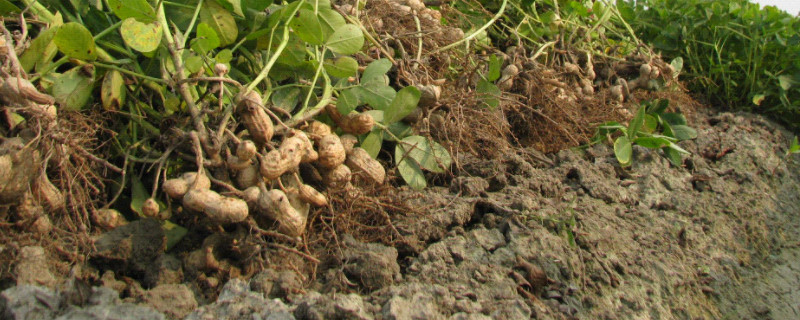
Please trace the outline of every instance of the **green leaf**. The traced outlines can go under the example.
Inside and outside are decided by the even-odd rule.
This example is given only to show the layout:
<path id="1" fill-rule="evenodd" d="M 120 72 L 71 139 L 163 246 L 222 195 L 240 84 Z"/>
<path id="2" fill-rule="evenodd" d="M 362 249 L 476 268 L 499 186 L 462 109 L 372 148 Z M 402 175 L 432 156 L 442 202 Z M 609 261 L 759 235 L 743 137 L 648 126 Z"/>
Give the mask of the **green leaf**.
<path id="1" fill-rule="evenodd" d="M 53 40 L 60 51 L 66 55 L 75 59 L 91 61 L 97 59 L 97 50 L 91 33 L 87 28 L 80 24 L 75 22 L 71 22 L 63 25 L 59 28 Z"/>
<path id="2" fill-rule="evenodd" d="M 5 16 L 9 15 L 10 14 L 15 14 L 21 12 L 21 10 L 7 0 L 0 0 L 0 15 Z"/>
<path id="3" fill-rule="evenodd" d="M 327 41 L 326 44 L 330 50 L 338 54 L 345 55 L 350 55 L 359 52 L 364 44 L 364 36 L 360 28 L 352 24 L 348 24 L 336 30 Z"/>
<path id="4" fill-rule="evenodd" d="M 166 239 L 166 246 L 165 250 L 168 251 L 173 247 L 188 233 L 187 229 L 179 225 L 173 223 L 168 220 L 164 220 L 162 223 L 162 228 L 164 232 Z"/>
<path id="5" fill-rule="evenodd" d="M 501 69 L 502 61 L 498 58 L 496 54 L 492 54 L 489 58 L 489 65 L 488 72 L 486 78 L 487 81 L 493 82 L 499 79 L 501 75 Z"/>
<path id="6" fill-rule="evenodd" d="M 644 124 L 645 112 L 646 106 L 642 105 L 638 110 L 636 114 L 633 119 L 629 123 L 627 135 L 629 140 L 635 139 L 638 135 L 639 131 Z"/>
<path id="7" fill-rule="evenodd" d="M 390 106 L 384 111 L 384 124 L 390 124 L 401 120 L 407 116 L 416 109 L 421 95 L 420 91 L 415 86 L 408 86 L 398 91 Z"/>
<path id="8" fill-rule="evenodd" d="M 404 152 L 399 144 L 398 144 L 395 151 L 397 164 L 396 164 L 398 171 L 406 183 L 414 190 L 422 190 L 427 186 L 424 174 L 416 162 L 408 158 L 401 158 Z M 396 156 L 400 153 L 400 157 Z"/>
<path id="9" fill-rule="evenodd" d="M 343 115 L 346 115 L 355 110 L 359 103 L 359 99 L 355 88 L 351 88 L 340 92 L 337 102 L 336 106 L 339 113 Z"/>
<path id="10" fill-rule="evenodd" d="M 126 95 L 125 82 L 120 72 L 115 70 L 110 70 L 105 75 L 101 89 L 101 95 L 102 105 L 105 110 L 119 110 L 121 106 L 125 103 Z"/>
<path id="11" fill-rule="evenodd" d="M 204 4 L 200 11 L 200 21 L 209 25 L 216 33 L 220 40 L 220 46 L 223 47 L 235 42 L 238 36 L 238 28 L 232 14 L 213 0 L 205 0 Z"/>
<path id="12" fill-rule="evenodd" d="M 157 19 L 155 10 L 153 8 L 148 2 L 147 0 L 107 0 L 108 6 L 116 16 L 122 20 L 133 18 L 142 23 L 149 23 L 154 21 Z"/>
<path id="13" fill-rule="evenodd" d="M 40 32 L 38 36 L 32 41 L 30 46 L 25 50 L 19 58 L 20 63 L 25 71 L 30 72 L 35 66 L 37 70 L 43 66 L 49 64 L 59 49 L 52 41 L 59 27 L 55 26 Z"/>
<path id="14" fill-rule="evenodd" d="M 326 59 L 324 66 L 327 73 L 334 77 L 341 78 L 346 78 L 357 75 L 358 69 L 358 62 L 353 58 L 349 56 L 341 56 L 334 59 Z"/>
<path id="15" fill-rule="evenodd" d="M 651 110 L 647 110 L 647 113 L 651 114 L 655 114 L 657 115 L 663 113 L 668 108 L 669 104 L 669 100 L 665 99 L 660 99 L 655 101 L 655 102 L 650 109 Z"/>
<path id="16" fill-rule="evenodd" d="M 376 81 L 380 81 L 382 84 L 387 85 L 383 80 L 386 73 L 392 68 L 392 64 L 390 60 L 384 58 L 372 62 L 368 65 L 362 74 L 360 80 L 362 85 L 371 82 Z"/>
<path id="17" fill-rule="evenodd" d="M 412 135 L 414 132 L 413 128 L 405 122 L 400 121 L 392 123 L 387 126 L 389 131 L 395 136 L 402 140 L 407 137 Z M 384 139 L 392 141 L 398 141 L 390 135 L 388 135 Z"/>
<path id="18" fill-rule="evenodd" d="M 662 121 L 667 123 L 671 125 L 684 125 L 688 124 L 686 119 L 682 114 L 678 113 L 664 113 L 660 115 Z"/>
<path id="19" fill-rule="evenodd" d="M 202 70 L 204 65 L 203 59 L 202 57 L 197 55 L 192 54 L 185 58 L 184 65 L 189 73 L 196 73 Z"/>
<path id="20" fill-rule="evenodd" d="M 263 11 L 268 7 L 274 2 L 271 0 L 242 0 L 242 4 L 243 10 L 250 9 L 256 11 Z"/>
<path id="21" fill-rule="evenodd" d="M 346 22 L 342 15 L 337 12 L 329 7 L 327 8 L 320 8 L 318 13 L 320 25 L 321 25 L 324 39 L 328 39 L 338 30 L 346 25 Z"/>
<path id="22" fill-rule="evenodd" d="M 614 144 L 614 149 L 615 155 L 618 161 L 622 167 L 626 167 L 631 165 L 632 157 L 632 145 L 630 141 L 627 136 L 621 136 L 617 138 Z"/>
<path id="23" fill-rule="evenodd" d="M 791 154 L 800 153 L 800 141 L 798 141 L 798 138 L 799 137 L 795 136 L 791 144 L 789 150 L 788 148 L 787 154 Z"/>
<path id="24" fill-rule="evenodd" d="M 321 24 L 317 16 L 313 10 L 305 9 L 300 9 L 295 17 L 291 21 L 290 25 L 295 34 L 302 40 L 313 45 L 322 45 L 326 39 L 322 38 L 324 37 Z"/>
<path id="25" fill-rule="evenodd" d="M 396 91 L 391 87 L 384 84 L 373 81 L 353 88 L 354 92 L 357 93 L 359 102 L 368 104 L 373 108 L 379 110 L 386 110 L 394 99 L 396 95 Z"/>
<path id="26" fill-rule="evenodd" d="M 404 150 L 403 154 L 407 157 L 412 159 L 418 163 L 420 167 L 435 173 L 444 173 L 449 167 L 452 161 L 448 151 L 441 145 L 435 142 L 429 141 L 429 139 L 421 136 L 412 136 L 402 139 L 398 145 Z"/>
<path id="27" fill-rule="evenodd" d="M 763 101 L 765 100 L 766 96 L 765 94 L 755 94 L 752 99 L 752 103 L 758 106 L 760 106 Z"/>
<path id="28" fill-rule="evenodd" d="M 63 110 L 69 110 L 74 111 L 81 110 L 91 98 L 94 81 L 94 73 L 88 76 L 84 75 L 83 67 L 76 67 L 62 74 L 56 76 L 55 80 L 52 87 L 52 93 L 57 103 L 61 106 Z"/>
<path id="29" fill-rule="evenodd" d="M 216 63 L 219 63 L 228 64 L 232 61 L 233 57 L 233 52 L 229 49 L 223 49 L 218 52 L 214 59 Z"/>
<path id="30" fill-rule="evenodd" d="M 131 182 L 131 199 L 130 208 L 141 217 L 145 217 L 142 211 L 143 203 L 150 197 L 144 185 L 136 175 L 132 175 Z"/>
<path id="31" fill-rule="evenodd" d="M 688 126 L 684 125 L 672 125 L 671 128 L 673 132 L 673 137 L 679 140 L 686 140 L 693 139 L 697 138 L 697 134 L 696 130 Z"/>
<path id="32" fill-rule="evenodd" d="M 373 159 L 377 158 L 378 154 L 381 150 L 383 139 L 383 134 L 381 129 L 376 129 L 367 134 L 359 146 L 366 151 Z"/>
<path id="33" fill-rule="evenodd" d="M 221 41 L 219 37 L 212 27 L 205 23 L 202 22 L 197 25 L 196 37 L 197 38 L 193 39 L 192 48 L 195 51 L 199 54 L 206 54 L 211 51 L 219 47 L 221 43 Z"/>
<path id="34" fill-rule="evenodd" d="M 672 60 L 670 64 L 672 67 L 674 71 L 673 75 L 673 78 L 677 79 L 682 71 L 683 70 L 684 62 L 682 57 L 677 57 Z"/>
<path id="35" fill-rule="evenodd" d="M 120 28 L 120 32 L 125 43 L 132 48 L 140 52 L 151 52 L 157 49 L 162 37 L 162 31 L 161 26 L 158 22 L 146 23 L 140 22 L 133 18 L 129 18 L 124 20 Z"/>
<path id="36" fill-rule="evenodd" d="M 275 107 L 279 108 L 291 113 L 296 107 L 300 100 L 302 91 L 300 88 L 294 87 L 286 87 L 274 91 L 271 96 L 271 101 Z"/>
<path id="37" fill-rule="evenodd" d="M 792 86 L 794 83 L 794 81 L 791 76 L 785 75 L 779 75 L 778 78 L 780 86 L 783 90 L 789 90 Z"/>
<path id="38" fill-rule="evenodd" d="M 674 166 L 679 167 L 682 165 L 682 157 L 680 152 L 669 147 L 666 147 L 661 150 L 665 153 L 665 154 L 667 158 Z"/>
<path id="39" fill-rule="evenodd" d="M 654 137 L 639 137 L 634 140 L 634 143 L 643 147 L 650 149 L 658 149 L 668 145 L 672 142 L 664 138 Z"/>
<path id="40" fill-rule="evenodd" d="M 658 120 L 655 116 L 648 114 L 645 117 L 645 121 L 643 126 L 641 130 L 644 132 L 649 133 L 653 133 L 657 129 L 659 122 L 658 124 Z"/>
<path id="41" fill-rule="evenodd" d="M 672 141 L 668 146 L 668 148 L 672 149 L 680 153 L 685 154 L 691 154 L 691 153 L 682 148 L 678 145 L 676 143 L 672 143 Z"/>
<path id="42" fill-rule="evenodd" d="M 486 80 L 480 80 L 477 85 L 476 90 L 478 98 L 483 102 L 491 109 L 498 107 L 500 103 L 500 99 L 499 98 L 502 94 L 501 90 L 493 83 Z"/>

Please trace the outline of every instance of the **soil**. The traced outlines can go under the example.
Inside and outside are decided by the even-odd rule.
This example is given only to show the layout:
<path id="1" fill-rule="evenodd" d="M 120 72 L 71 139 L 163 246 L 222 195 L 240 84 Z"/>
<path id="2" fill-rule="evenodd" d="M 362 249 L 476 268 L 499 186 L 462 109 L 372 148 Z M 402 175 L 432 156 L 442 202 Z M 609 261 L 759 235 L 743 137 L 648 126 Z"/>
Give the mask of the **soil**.
<path id="1" fill-rule="evenodd" d="M 544 155 L 532 149 L 519 148 L 497 160 L 460 156 L 462 172 L 445 185 L 431 187 L 422 193 L 401 189 L 393 194 L 396 202 L 415 209 L 390 216 L 399 239 L 393 246 L 377 243 L 363 243 L 348 235 L 339 236 L 340 249 L 323 258 L 315 280 L 303 281 L 296 272 L 265 269 L 250 279 L 233 279 L 223 285 L 210 278 L 201 281 L 185 276 L 192 271 L 172 254 L 163 255 L 164 236 L 146 220 L 117 229 L 96 242 L 97 252 L 84 266 L 73 267 L 73 277 L 60 277 L 39 246 L 22 247 L 14 264 L 17 284 L 0 293 L 0 314 L 9 319 L 77 318 L 86 317 L 98 319 L 135 314 L 141 319 L 256 319 L 453 319 L 621 319 L 790 319 L 800 317 L 800 182 L 796 156 L 784 157 L 791 134 L 760 116 L 699 110 L 690 120 L 700 136 L 681 145 L 693 154 L 685 159 L 683 168 L 674 167 L 660 154 L 636 147 L 633 167 L 620 169 L 609 146 L 603 144 Z M 103 275 L 92 281 L 78 278 L 88 270 Z M 219 295 L 207 293 L 208 288 L 221 288 Z M 17 244 L 3 243 L 0 251 Z"/>

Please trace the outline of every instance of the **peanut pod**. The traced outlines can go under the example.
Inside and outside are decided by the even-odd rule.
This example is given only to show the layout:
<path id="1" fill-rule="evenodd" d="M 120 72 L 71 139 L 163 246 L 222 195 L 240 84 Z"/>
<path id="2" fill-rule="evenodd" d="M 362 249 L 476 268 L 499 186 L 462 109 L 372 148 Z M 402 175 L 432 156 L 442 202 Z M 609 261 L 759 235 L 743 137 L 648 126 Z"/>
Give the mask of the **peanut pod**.
<path id="1" fill-rule="evenodd" d="M 207 176 L 201 174 L 195 185 L 195 180 L 197 176 L 196 172 L 186 172 L 179 178 L 170 179 L 164 182 L 162 189 L 170 198 L 177 199 L 182 199 L 192 186 L 197 189 L 209 189 L 211 184 Z"/>
<path id="2" fill-rule="evenodd" d="M 269 116 L 261 105 L 261 98 L 259 94 L 254 91 L 250 91 L 246 93 L 240 93 L 237 97 L 237 111 L 254 142 L 259 148 L 263 147 L 271 140 L 274 133 L 273 123 Z"/>
<path id="3" fill-rule="evenodd" d="M 372 116 L 368 114 L 362 113 L 352 113 L 342 117 L 338 124 L 338 125 L 344 132 L 349 133 L 356 135 L 360 135 L 365 134 L 371 131 L 375 124 L 375 122 Z"/>
<path id="4" fill-rule="evenodd" d="M 367 178 L 373 182 L 379 184 L 383 184 L 385 177 L 385 170 L 381 164 L 376 160 L 370 157 L 366 150 L 356 147 L 352 151 L 347 157 L 346 164 L 351 170 L 354 175 L 362 176 Z"/>
<path id="5" fill-rule="evenodd" d="M 344 189 L 350 182 L 352 175 L 350 168 L 343 164 L 332 169 L 328 170 L 323 173 L 323 180 L 327 187 L 333 189 Z"/>
<path id="6" fill-rule="evenodd" d="M 296 237 L 302 235 L 305 229 L 307 221 L 307 217 L 302 215 L 292 205 L 288 196 L 282 190 L 273 189 L 261 194 L 259 202 L 259 206 L 263 208 L 269 208 L 265 212 L 270 219 L 275 220 L 278 224 L 278 231 L 287 235 Z"/>
<path id="7" fill-rule="evenodd" d="M 223 196 L 211 190 L 205 189 L 200 190 L 194 189 L 188 191 L 183 198 L 183 206 L 186 209 L 205 214 L 211 220 L 218 223 L 225 224 L 241 222 L 246 219 L 249 213 L 247 203 L 243 200 L 231 197 Z"/>
<path id="8" fill-rule="evenodd" d="M 325 168 L 334 168 L 344 163 L 346 156 L 345 149 L 339 137 L 334 134 L 330 134 L 321 138 L 318 143 L 318 151 L 319 155 L 318 164 Z"/>
<path id="9" fill-rule="evenodd" d="M 127 221 L 122 214 L 118 211 L 114 209 L 96 209 L 92 214 L 92 221 L 98 226 L 106 230 L 112 230 L 120 226 L 127 224 Z"/>
<path id="10" fill-rule="evenodd" d="M 327 205 L 327 198 L 321 193 L 315 189 L 311 186 L 306 184 L 301 184 L 298 188 L 299 195 L 302 200 L 306 202 L 319 207 Z"/>

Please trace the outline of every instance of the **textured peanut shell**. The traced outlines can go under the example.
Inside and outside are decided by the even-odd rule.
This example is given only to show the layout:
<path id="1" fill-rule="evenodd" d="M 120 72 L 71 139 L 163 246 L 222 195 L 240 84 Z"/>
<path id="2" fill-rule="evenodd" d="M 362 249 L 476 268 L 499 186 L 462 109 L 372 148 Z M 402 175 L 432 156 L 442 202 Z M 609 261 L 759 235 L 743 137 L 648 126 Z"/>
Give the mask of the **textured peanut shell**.
<path id="1" fill-rule="evenodd" d="M 142 214 L 148 217 L 158 217 L 160 208 L 158 204 L 155 199 L 151 198 L 147 198 L 142 205 Z"/>
<path id="2" fill-rule="evenodd" d="M 363 149 L 358 147 L 353 149 L 351 153 L 347 157 L 346 164 L 351 170 L 354 175 L 363 176 L 378 184 L 383 184 L 385 177 L 385 170 L 378 161 L 370 157 L 368 153 Z"/>
<path id="3" fill-rule="evenodd" d="M 278 148 L 269 152 L 265 156 L 261 156 L 260 163 L 259 171 L 263 177 L 269 180 L 273 180 L 278 178 L 290 168 L 292 164 L 290 159 L 284 156 Z"/>
<path id="4" fill-rule="evenodd" d="M 332 129 L 328 125 L 319 121 L 314 120 L 309 123 L 308 128 L 306 128 L 308 135 L 312 140 L 316 141 L 327 135 L 332 134 Z"/>
<path id="5" fill-rule="evenodd" d="M 114 209 L 98 209 L 92 213 L 92 220 L 94 224 L 106 230 L 111 230 L 123 225 L 127 224 L 127 222 L 120 212 Z"/>
<path id="6" fill-rule="evenodd" d="M 375 122 L 371 115 L 363 113 L 352 113 L 347 115 L 343 116 L 338 124 L 344 132 L 353 134 L 358 136 L 370 132 L 374 126 Z"/>
<path id="7" fill-rule="evenodd" d="M 34 198 L 41 204 L 46 205 L 53 210 L 62 210 L 66 205 L 66 201 L 64 196 L 61 191 L 52 184 L 48 178 L 45 172 L 42 172 L 36 180 L 32 188 Z"/>
<path id="8" fill-rule="evenodd" d="M 238 103 L 237 108 L 241 121 L 244 124 L 257 147 L 263 147 L 271 140 L 274 133 L 274 129 L 272 121 L 269 116 L 261 105 L 261 98 L 259 94 L 253 91 L 246 93 L 240 93 L 237 97 Z"/>
<path id="9" fill-rule="evenodd" d="M 342 189 L 350 182 L 352 174 L 350 168 L 343 164 L 324 172 L 323 180 L 328 188 L 335 189 Z"/>
<path id="10" fill-rule="evenodd" d="M 170 197 L 174 199 L 181 199 L 190 188 L 194 187 L 197 189 L 206 189 L 210 188 L 210 181 L 207 176 L 201 175 L 195 186 L 195 179 L 197 176 L 197 172 L 188 172 L 183 174 L 181 178 L 167 179 L 162 186 L 162 190 Z"/>
<path id="11" fill-rule="evenodd" d="M 187 192 L 183 199 L 183 205 L 185 209 L 205 214 L 212 221 L 223 224 L 234 223 L 240 222 L 247 218 L 248 214 L 248 207 L 246 201 L 236 198 L 223 196 L 213 191 L 207 189 L 199 190 L 195 189 Z"/>
<path id="12" fill-rule="evenodd" d="M 344 134 L 339 137 L 339 138 L 344 148 L 346 154 L 349 154 L 357 143 L 358 143 L 358 139 L 356 136 L 349 134 Z"/>
<path id="13" fill-rule="evenodd" d="M 315 206 L 321 207 L 327 205 L 327 198 L 321 193 L 315 189 L 311 186 L 306 184 L 301 184 L 298 188 L 299 195 L 302 200 Z"/>
<path id="14" fill-rule="evenodd" d="M 236 155 L 240 160 L 252 160 L 254 156 L 257 152 L 257 148 L 254 142 L 249 140 L 244 140 L 237 146 Z"/>
<path id="15" fill-rule="evenodd" d="M 288 197 L 282 190 L 272 189 L 261 196 L 266 198 L 270 204 L 268 212 L 269 218 L 279 223 L 278 231 L 287 235 L 296 237 L 302 235 L 306 226 L 307 218 L 303 216 L 292 206 Z"/>
<path id="16" fill-rule="evenodd" d="M 318 149 L 319 157 L 318 161 L 319 165 L 325 168 L 334 168 L 344 163 L 346 156 L 345 149 L 339 137 L 333 134 L 325 136 L 318 142 Z"/>
<path id="17" fill-rule="evenodd" d="M 235 177 L 236 185 L 240 188 L 245 189 L 256 185 L 261 181 L 261 177 L 259 172 L 259 168 L 256 164 L 252 164 L 237 172 Z"/>

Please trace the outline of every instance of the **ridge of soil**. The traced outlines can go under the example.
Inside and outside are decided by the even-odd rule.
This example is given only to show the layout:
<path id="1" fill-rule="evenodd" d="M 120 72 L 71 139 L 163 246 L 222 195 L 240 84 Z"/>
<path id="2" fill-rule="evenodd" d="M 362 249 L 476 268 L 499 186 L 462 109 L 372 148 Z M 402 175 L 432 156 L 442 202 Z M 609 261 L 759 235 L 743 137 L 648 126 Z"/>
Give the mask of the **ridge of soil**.
<path id="1" fill-rule="evenodd" d="M 521 149 L 495 160 L 462 156 L 463 173 L 452 180 L 449 187 L 433 187 L 422 193 L 401 189 L 395 197 L 413 210 L 392 217 L 393 226 L 405 239 L 394 247 L 373 243 L 362 243 L 346 235 L 340 238 L 342 249 L 324 260 L 315 282 L 305 287 L 295 274 L 267 269 L 248 281 L 231 279 L 216 299 L 206 299 L 197 283 L 180 284 L 181 277 L 158 277 L 147 290 L 108 278 L 91 284 L 103 284 L 105 288 L 75 290 L 79 281 L 60 279 L 40 283 L 49 274 L 48 263 L 32 246 L 16 259 L 17 285 L 0 293 L 0 314 L 7 318 L 34 319 L 43 314 L 69 318 L 79 312 L 90 313 L 105 306 L 111 314 L 135 308 L 158 309 L 143 319 L 169 318 L 206 319 L 214 318 L 249 319 L 258 314 L 264 318 L 331 319 L 509 319 L 728 318 L 787 319 L 799 317 L 800 255 L 800 179 L 797 162 L 783 159 L 790 135 L 781 127 L 756 115 L 724 113 L 711 116 L 710 110 L 699 110 L 690 124 L 698 130 L 698 138 L 681 144 L 692 153 L 678 169 L 657 153 L 636 147 L 633 168 L 620 170 L 610 147 L 602 144 L 583 149 L 565 150 L 548 157 L 530 149 Z M 59 294 L 25 283 L 42 284 L 60 288 Z M 49 293 L 56 302 L 44 303 L 41 297 Z M 37 301 L 29 290 L 39 290 Z M 74 295 L 88 297 L 75 303 Z"/>

